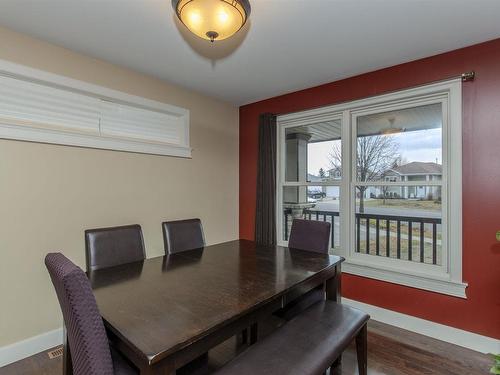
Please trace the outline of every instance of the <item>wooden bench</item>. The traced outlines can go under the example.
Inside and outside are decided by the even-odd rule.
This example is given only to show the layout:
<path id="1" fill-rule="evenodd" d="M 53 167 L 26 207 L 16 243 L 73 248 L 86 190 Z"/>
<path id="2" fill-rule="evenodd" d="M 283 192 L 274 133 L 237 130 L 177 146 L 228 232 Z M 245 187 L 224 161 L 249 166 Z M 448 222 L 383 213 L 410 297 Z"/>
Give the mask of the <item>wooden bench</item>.
<path id="1" fill-rule="evenodd" d="M 215 373 L 221 375 L 237 374 L 242 375 L 271 374 L 305 375 L 322 374 L 340 358 L 343 352 L 355 338 L 356 342 L 359 375 L 367 375 L 367 322 L 370 316 L 359 310 L 330 301 L 322 301 L 313 305 L 291 320 L 264 339 L 251 346 Z"/>

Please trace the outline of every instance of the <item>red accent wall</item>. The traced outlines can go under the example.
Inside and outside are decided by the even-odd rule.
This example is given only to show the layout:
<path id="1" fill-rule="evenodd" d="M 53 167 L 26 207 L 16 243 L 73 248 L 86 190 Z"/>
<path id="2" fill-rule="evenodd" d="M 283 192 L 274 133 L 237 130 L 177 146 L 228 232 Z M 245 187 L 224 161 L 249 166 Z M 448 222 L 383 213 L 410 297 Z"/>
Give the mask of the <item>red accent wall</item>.
<path id="1" fill-rule="evenodd" d="M 463 280 L 468 282 L 467 299 L 462 299 L 347 274 L 343 276 L 342 292 L 345 297 L 476 333 L 500 339 L 500 244 L 495 239 L 495 232 L 500 229 L 500 38 L 492 41 L 384 69 L 246 105 L 240 108 L 240 238 L 254 239 L 257 163 L 258 115 L 265 112 L 281 114 L 353 100 L 449 78 L 471 70 L 476 72 L 475 82 L 463 83 Z"/>

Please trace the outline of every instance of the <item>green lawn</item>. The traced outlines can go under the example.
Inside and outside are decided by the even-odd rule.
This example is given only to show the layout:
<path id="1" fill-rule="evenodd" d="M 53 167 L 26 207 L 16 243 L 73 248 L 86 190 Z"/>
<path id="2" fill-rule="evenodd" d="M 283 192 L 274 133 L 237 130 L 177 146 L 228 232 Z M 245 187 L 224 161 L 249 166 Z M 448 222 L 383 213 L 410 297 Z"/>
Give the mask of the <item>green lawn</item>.
<path id="1" fill-rule="evenodd" d="M 412 223 L 412 234 L 413 238 L 419 238 L 420 234 L 420 223 Z M 424 237 L 432 239 L 433 235 L 432 231 L 431 224 L 425 224 L 424 227 Z M 408 235 L 409 231 L 408 222 L 401 222 L 400 228 L 401 234 Z M 397 223 L 394 221 L 390 221 L 390 231 L 394 236 L 397 232 Z M 381 220 L 379 223 L 379 230 L 384 234 L 387 226 L 385 220 Z M 370 219 L 369 225 L 372 230 L 376 230 L 376 219 Z M 361 226 L 364 228 L 366 224 L 366 219 L 361 219 Z M 438 227 L 437 240 L 441 240 L 441 232 Z"/>
<path id="2" fill-rule="evenodd" d="M 432 243 L 425 243 L 424 248 L 424 263 L 429 264 L 433 264 L 432 251 Z M 408 251 L 409 253 L 409 241 L 402 239 L 400 245 L 400 259 L 409 260 Z M 412 261 L 420 262 L 420 244 L 418 240 L 412 240 Z M 391 234 L 389 248 L 390 248 L 389 255 L 390 258 L 397 258 L 397 240 Z M 385 236 L 381 236 L 379 244 L 379 252 L 380 256 L 386 257 L 386 240 Z M 376 239 L 370 239 L 369 254 L 372 255 L 376 255 Z M 436 247 L 437 252 L 436 257 L 438 266 L 441 264 L 441 244 Z M 366 254 L 366 241 L 362 239 L 360 242 L 360 252 Z"/>
<path id="3" fill-rule="evenodd" d="M 412 209 L 433 210 L 437 211 L 441 210 L 441 202 L 437 202 L 432 200 L 416 200 L 394 199 L 386 199 L 384 204 L 384 199 L 370 199 L 364 201 L 365 207 L 376 207 L 399 208 Z"/>

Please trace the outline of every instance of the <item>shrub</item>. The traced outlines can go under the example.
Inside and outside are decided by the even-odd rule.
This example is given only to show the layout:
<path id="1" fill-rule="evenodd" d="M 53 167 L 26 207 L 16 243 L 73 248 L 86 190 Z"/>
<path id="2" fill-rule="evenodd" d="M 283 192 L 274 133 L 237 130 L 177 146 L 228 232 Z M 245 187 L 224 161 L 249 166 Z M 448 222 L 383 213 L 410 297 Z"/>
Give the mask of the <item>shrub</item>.
<path id="1" fill-rule="evenodd" d="M 497 355 L 493 355 L 494 359 L 494 363 L 490 370 L 490 373 L 495 374 L 500 374 L 500 354 L 495 354 Z"/>

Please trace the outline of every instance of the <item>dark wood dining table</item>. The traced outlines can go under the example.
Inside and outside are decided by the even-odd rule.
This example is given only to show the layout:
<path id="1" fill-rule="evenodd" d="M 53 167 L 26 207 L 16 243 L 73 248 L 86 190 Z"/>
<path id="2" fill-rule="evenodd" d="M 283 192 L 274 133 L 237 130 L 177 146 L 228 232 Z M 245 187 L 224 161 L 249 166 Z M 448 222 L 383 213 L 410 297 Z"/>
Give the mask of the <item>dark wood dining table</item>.
<path id="1" fill-rule="evenodd" d="M 153 258 L 110 268 L 94 271 L 89 274 L 99 309 L 112 344 L 139 369 L 141 374 L 169 374 L 232 336 L 257 323 L 298 296 L 323 284 L 328 299 L 340 301 L 341 257 L 276 246 L 262 246 L 248 240 L 238 240 L 210 246 L 201 249 Z"/>

